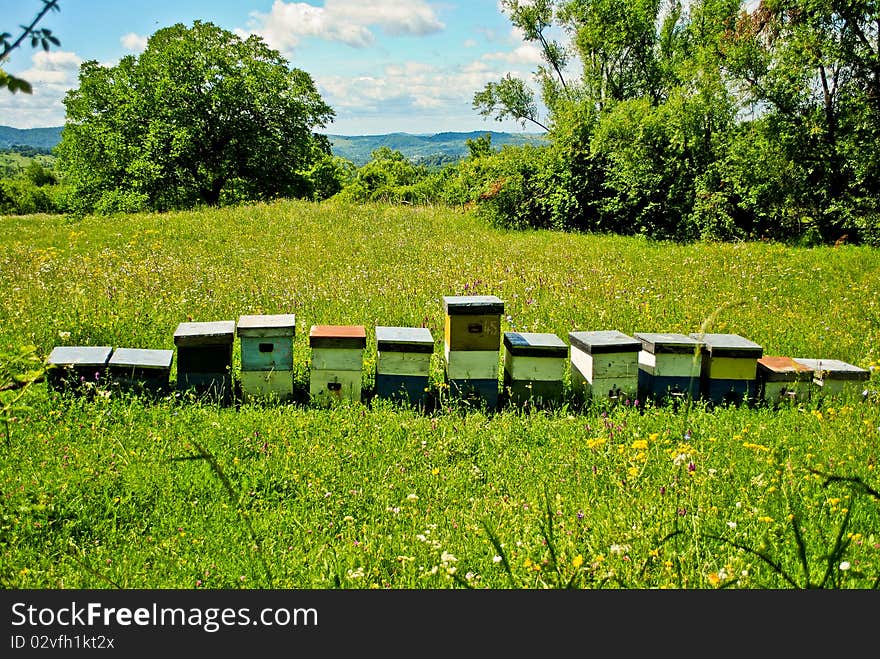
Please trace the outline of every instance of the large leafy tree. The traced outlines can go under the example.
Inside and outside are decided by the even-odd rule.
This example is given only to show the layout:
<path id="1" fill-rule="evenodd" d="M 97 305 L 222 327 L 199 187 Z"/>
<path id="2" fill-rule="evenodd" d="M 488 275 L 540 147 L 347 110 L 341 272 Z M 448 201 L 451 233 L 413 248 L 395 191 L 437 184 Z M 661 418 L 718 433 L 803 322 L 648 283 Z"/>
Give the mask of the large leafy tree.
<path id="1" fill-rule="evenodd" d="M 67 118 L 58 152 L 60 169 L 88 208 L 103 210 L 148 208 L 161 210 L 204 204 L 215 205 L 225 198 L 264 199 L 279 196 L 308 196 L 310 192 L 303 174 L 330 151 L 326 137 L 313 133 L 333 119 L 333 110 L 323 101 L 308 73 L 290 66 L 284 58 L 255 35 L 243 39 L 212 24 L 198 21 L 190 27 L 179 24 L 155 32 L 140 57 L 127 56 L 110 68 L 91 60 L 81 65 L 79 86 L 66 95 Z"/>

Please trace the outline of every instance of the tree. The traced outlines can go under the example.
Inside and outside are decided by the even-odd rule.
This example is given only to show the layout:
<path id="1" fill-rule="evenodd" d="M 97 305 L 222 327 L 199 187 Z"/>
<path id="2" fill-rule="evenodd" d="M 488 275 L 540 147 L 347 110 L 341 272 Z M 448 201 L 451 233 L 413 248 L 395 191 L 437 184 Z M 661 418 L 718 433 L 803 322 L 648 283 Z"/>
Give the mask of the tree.
<path id="1" fill-rule="evenodd" d="M 59 168 L 87 209 L 107 210 L 166 209 L 219 204 L 225 195 L 239 199 L 267 199 L 280 196 L 307 196 L 311 193 L 304 172 L 329 151 L 328 142 L 312 132 L 329 122 L 335 114 L 320 96 L 309 74 L 288 64 L 284 58 L 253 34 L 245 40 L 212 24 L 196 20 L 190 28 L 179 24 L 155 32 L 141 56 L 126 56 L 115 66 L 107 67 L 90 60 L 81 65 L 78 87 L 65 96 L 67 119 L 57 151 Z"/>
<path id="2" fill-rule="evenodd" d="M 8 32 L 0 33 L 0 65 L 8 58 L 11 52 L 20 46 L 26 39 L 30 39 L 32 47 L 42 46 L 44 50 L 48 51 L 51 45 L 60 46 L 60 41 L 52 34 L 51 30 L 44 28 L 37 30 L 36 26 L 49 11 L 60 11 L 57 0 L 42 0 L 43 6 L 31 23 L 26 26 L 21 26 L 22 31 L 15 41 L 10 41 L 13 35 Z M 6 72 L 0 67 L 0 88 L 6 87 L 12 93 L 19 91 L 26 93 L 32 93 L 32 87 L 29 83 Z"/>

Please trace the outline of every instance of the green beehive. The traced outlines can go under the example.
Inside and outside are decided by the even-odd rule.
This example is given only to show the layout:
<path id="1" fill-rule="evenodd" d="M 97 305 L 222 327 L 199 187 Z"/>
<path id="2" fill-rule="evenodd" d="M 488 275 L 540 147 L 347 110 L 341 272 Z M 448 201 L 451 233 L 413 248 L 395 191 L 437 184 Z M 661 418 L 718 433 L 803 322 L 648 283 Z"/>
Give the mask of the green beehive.
<path id="1" fill-rule="evenodd" d="M 245 400 L 252 399 L 274 399 L 284 401 L 291 399 L 293 395 L 293 343 L 296 319 L 294 314 L 270 314 L 268 315 L 244 315 L 239 318 L 236 330 L 240 341 L 242 394 Z"/>
<path id="2" fill-rule="evenodd" d="M 188 391 L 217 398 L 226 401 L 232 396 L 232 353 L 235 334 L 235 321 L 225 321 L 195 322 L 181 322 L 174 333 L 174 341 L 177 348 L 177 376 L 176 387 L 178 391 Z"/>
<path id="3" fill-rule="evenodd" d="M 362 395 L 363 355 L 366 344 L 366 334 L 364 326 L 314 325 L 310 328 L 309 343 L 311 351 L 310 376 L 310 396 L 313 403 L 323 406 L 344 400 L 360 402 Z"/>
<path id="4" fill-rule="evenodd" d="M 543 404 L 551 405 L 560 401 L 562 396 L 564 372 L 569 353 L 568 345 L 556 334 L 546 333 L 505 332 L 503 342 L 505 348 L 504 363 L 503 385 L 511 403 L 520 404 L 529 401 L 539 405 Z"/>
<path id="5" fill-rule="evenodd" d="M 163 395 L 170 392 L 170 373 L 174 354 L 174 350 L 133 348 L 121 347 L 115 349 L 108 363 L 108 369 L 112 383 L 117 387 L 138 393 L 157 395 Z"/>
<path id="6" fill-rule="evenodd" d="M 811 392 L 813 385 L 813 369 L 787 356 L 762 356 L 757 362 L 757 368 L 756 377 L 758 398 L 771 405 L 792 401 L 801 402 L 808 401 L 811 397 Z"/>
<path id="7" fill-rule="evenodd" d="M 105 378 L 107 365 L 113 350 L 111 346 L 55 346 L 47 359 L 47 383 L 50 388 L 57 390 L 78 390 L 88 385 L 95 385 L 102 384 Z"/>

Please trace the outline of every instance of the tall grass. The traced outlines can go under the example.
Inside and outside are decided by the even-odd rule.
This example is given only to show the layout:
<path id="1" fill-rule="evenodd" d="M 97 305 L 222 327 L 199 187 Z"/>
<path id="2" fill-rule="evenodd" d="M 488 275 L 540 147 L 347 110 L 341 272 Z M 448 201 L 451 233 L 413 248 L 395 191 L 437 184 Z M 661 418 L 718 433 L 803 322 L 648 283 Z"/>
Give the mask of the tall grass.
<path id="1" fill-rule="evenodd" d="M 320 409 L 297 403 L 222 406 L 174 395 L 156 402 L 115 392 L 89 397 L 56 394 L 35 383 L 22 397 L 0 459 L 0 581 L 6 588 L 510 588 L 711 588 L 876 587 L 880 567 L 880 507 L 876 497 L 880 415 L 876 398 L 829 399 L 776 408 L 628 405 L 489 412 L 452 401 L 427 415 L 380 399 Z M 472 214 L 444 209 L 285 202 L 189 213 L 65 220 L 47 215 L 0 219 L 0 275 L 6 286 L 0 301 L 0 348 L 33 345 L 41 356 L 60 344 L 173 348 L 173 331 L 181 320 L 232 320 L 249 313 L 296 313 L 295 381 L 308 387 L 308 327 L 313 324 L 363 324 L 369 329 L 363 381 L 369 387 L 375 355 L 371 331 L 377 324 L 430 327 L 437 343 L 431 378 L 440 385 L 444 295 L 493 294 L 505 300 L 503 330 L 555 332 L 601 329 L 683 332 L 733 332 L 761 344 L 766 354 L 836 358 L 870 369 L 880 360 L 880 252 L 864 247 L 798 249 L 772 243 L 676 245 L 622 237 L 501 231 L 484 227 Z M 876 372 L 867 388 L 878 389 Z"/>

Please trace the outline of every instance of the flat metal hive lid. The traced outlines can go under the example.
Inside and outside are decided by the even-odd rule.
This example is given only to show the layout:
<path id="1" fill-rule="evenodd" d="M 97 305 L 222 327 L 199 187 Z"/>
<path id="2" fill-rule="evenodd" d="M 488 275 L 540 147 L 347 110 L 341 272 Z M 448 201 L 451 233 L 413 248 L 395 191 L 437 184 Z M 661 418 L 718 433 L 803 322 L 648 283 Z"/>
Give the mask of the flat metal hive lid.
<path id="1" fill-rule="evenodd" d="M 112 367 L 126 367 L 144 369 L 170 369 L 174 354 L 174 350 L 155 349 L 127 348 L 123 347 L 115 350 L 108 363 Z"/>
<path id="2" fill-rule="evenodd" d="M 295 314 L 268 314 L 264 315 L 243 315 L 239 318 L 236 329 L 238 336 L 254 337 L 275 336 L 294 336 L 296 323 Z"/>
<path id="3" fill-rule="evenodd" d="M 504 346 L 513 356 L 533 356 L 564 357 L 568 356 L 568 345 L 554 333 L 536 333 L 504 332 Z"/>
<path id="4" fill-rule="evenodd" d="M 784 356 L 763 356 L 757 360 L 757 366 L 758 370 L 767 381 L 808 381 L 812 379 L 814 371 L 808 366 L 800 363 L 790 357 Z"/>
<path id="5" fill-rule="evenodd" d="M 642 343 L 636 339 L 617 330 L 603 330 L 601 331 L 587 331 L 569 332 L 569 338 L 571 345 L 576 347 L 589 354 L 628 352 L 639 352 Z"/>
<path id="6" fill-rule="evenodd" d="M 502 314 L 504 310 L 504 302 L 496 296 L 492 295 L 485 295 L 481 296 L 443 296 L 444 311 L 449 315 L 470 315 L 493 314 Z"/>
<path id="7" fill-rule="evenodd" d="M 632 336 L 641 342 L 642 349 L 650 353 L 694 354 L 702 345 L 701 342 L 691 336 L 679 333 L 655 333 L 637 332 Z"/>
<path id="8" fill-rule="evenodd" d="M 52 366 L 105 366 L 109 359 L 113 350 L 111 346 L 55 346 L 47 359 L 47 363 Z"/>
<path id="9" fill-rule="evenodd" d="M 234 340 L 236 322 L 231 320 L 225 321 L 195 322 L 183 322 L 178 325 L 174 335 L 174 341 L 176 346 L 187 346 L 231 344 Z"/>
<path id="10" fill-rule="evenodd" d="M 361 325 L 314 325 L 310 328 L 309 341 L 310 348 L 366 348 L 366 334 L 365 327 Z"/>
<path id="11" fill-rule="evenodd" d="M 702 334 L 698 333 L 690 333 L 691 337 L 703 343 L 711 356 L 750 358 L 760 358 L 763 354 L 763 349 L 760 345 L 737 334 L 715 333 Z"/>
<path id="12" fill-rule="evenodd" d="M 835 359 L 823 359 L 801 358 L 793 358 L 797 362 L 813 370 L 815 377 L 824 379 L 843 380 L 868 380 L 870 375 L 869 371 L 843 361 Z"/>
<path id="13" fill-rule="evenodd" d="M 430 353 L 434 351 L 434 339 L 429 329 L 420 327 L 398 327 L 376 326 L 375 333 L 378 351 L 401 352 Z"/>

